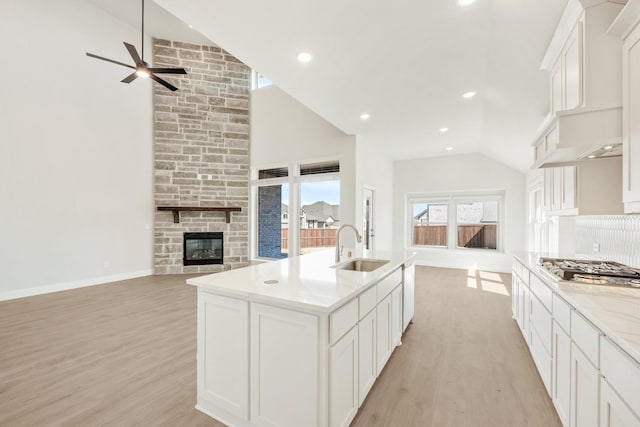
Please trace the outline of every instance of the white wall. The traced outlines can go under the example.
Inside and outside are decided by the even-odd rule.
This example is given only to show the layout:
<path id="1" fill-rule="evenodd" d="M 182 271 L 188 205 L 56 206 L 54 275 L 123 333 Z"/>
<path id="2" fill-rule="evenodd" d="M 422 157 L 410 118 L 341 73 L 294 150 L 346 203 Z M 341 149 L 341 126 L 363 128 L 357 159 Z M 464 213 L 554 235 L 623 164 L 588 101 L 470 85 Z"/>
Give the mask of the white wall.
<path id="1" fill-rule="evenodd" d="M 374 248 L 380 250 L 390 250 L 393 245 L 392 233 L 393 225 L 393 172 L 394 168 L 393 161 L 369 146 L 364 138 L 358 135 L 356 149 L 356 225 L 360 231 L 363 227 L 363 190 L 364 186 L 374 189 Z"/>
<path id="2" fill-rule="evenodd" d="M 0 80 L 3 84 L 0 106 L 0 300 L 152 273 L 153 168 L 152 159 L 152 98 L 150 81 L 136 81 L 129 85 L 118 83 L 130 71 L 122 67 L 86 57 L 86 51 L 125 62 L 131 62 L 122 41 L 139 42 L 139 31 L 121 22 L 85 1 L 3 0 L 0 4 L 0 14 L 3 18 L 0 37 L 4 41 L 0 64 Z"/>
<path id="3" fill-rule="evenodd" d="M 520 172 L 478 153 L 469 154 L 400 161 L 394 162 L 394 213 L 393 242 L 395 251 L 402 249 L 411 242 L 406 242 L 405 229 L 408 216 L 407 209 L 407 195 L 411 193 L 430 193 L 503 190 L 505 192 L 504 253 L 476 250 L 452 250 L 429 248 L 417 249 L 417 264 L 456 268 L 468 268 L 475 267 L 485 270 L 507 272 L 511 271 L 511 252 L 525 250 L 525 192 L 526 175 Z"/>
<path id="4" fill-rule="evenodd" d="M 329 158 L 337 158 L 341 161 L 340 222 L 355 224 L 355 206 L 356 194 L 356 138 L 345 134 L 318 115 L 274 85 L 267 87 L 255 90 L 251 94 L 250 116 L 251 120 L 250 153 L 250 163 L 252 168 L 274 165 L 285 165 L 290 162 Z M 346 237 L 345 247 L 352 237 Z"/>

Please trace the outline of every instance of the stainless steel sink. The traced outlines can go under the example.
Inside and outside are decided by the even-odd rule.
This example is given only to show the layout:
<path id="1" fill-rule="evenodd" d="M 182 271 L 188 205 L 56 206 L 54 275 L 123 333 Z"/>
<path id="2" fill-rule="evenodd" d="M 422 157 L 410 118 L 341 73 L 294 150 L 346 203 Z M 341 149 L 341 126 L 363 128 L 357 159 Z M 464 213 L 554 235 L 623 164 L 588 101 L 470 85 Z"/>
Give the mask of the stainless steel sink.
<path id="1" fill-rule="evenodd" d="M 359 259 L 354 259 L 342 264 L 338 264 L 333 266 L 333 268 L 343 270 L 357 271 L 362 272 L 370 272 L 375 270 L 390 262 L 387 260 L 369 259 L 361 258 Z"/>

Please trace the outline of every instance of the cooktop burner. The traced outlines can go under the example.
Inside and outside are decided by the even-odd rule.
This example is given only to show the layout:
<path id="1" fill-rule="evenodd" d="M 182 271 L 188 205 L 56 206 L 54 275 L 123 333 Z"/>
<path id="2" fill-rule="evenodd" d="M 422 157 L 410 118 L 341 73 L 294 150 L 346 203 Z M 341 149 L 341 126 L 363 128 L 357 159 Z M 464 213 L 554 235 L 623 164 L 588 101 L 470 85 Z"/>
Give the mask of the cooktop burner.
<path id="1" fill-rule="evenodd" d="M 623 264 L 607 261 L 599 261 L 553 258 L 540 258 L 540 264 L 551 273 L 557 276 L 563 280 L 579 283 L 640 288 L 640 271 L 634 269 Z"/>

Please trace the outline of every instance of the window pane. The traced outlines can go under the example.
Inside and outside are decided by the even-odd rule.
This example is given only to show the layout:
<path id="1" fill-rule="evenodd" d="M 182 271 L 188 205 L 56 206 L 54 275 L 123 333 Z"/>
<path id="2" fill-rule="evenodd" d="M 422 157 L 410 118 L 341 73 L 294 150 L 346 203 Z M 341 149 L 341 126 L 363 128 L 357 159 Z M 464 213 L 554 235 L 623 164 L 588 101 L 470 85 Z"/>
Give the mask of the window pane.
<path id="1" fill-rule="evenodd" d="M 476 248 L 496 250 L 497 244 L 498 201 L 492 201 L 462 202 L 457 202 L 457 246 L 460 248 Z"/>
<path id="2" fill-rule="evenodd" d="M 258 187 L 258 256 L 266 258 L 286 258 L 288 250 L 288 205 L 284 202 L 288 202 L 288 184 L 265 186 Z"/>
<path id="3" fill-rule="evenodd" d="M 333 173 L 340 172 L 340 166 L 338 161 L 332 161 L 328 162 L 324 162 L 300 165 L 300 175 L 310 175 L 328 173 Z"/>
<path id="4" fill-rule="evenodd" d="M 258 173 L 258 179 L 267 179 L 272 178 L 287 177 L 288 175 L 288 168 L 286 167 L 282 167 L 280 168 L 276 168 L 259 170 Z"/>
<path id="5" fill-rule="evenodd" d="M 448 208 L 448 203 L 443 201 L 435 202 L 412 203 L 413 229 L 413 239 L 412 244 L 415 246 L 434 246 L 447 247 L 447 230 Z"/>
<path id="6" fill-rule="evenodd" d="M 301 202 L 300 221 L 300 253 L 304 254 L 327 247 L 335 247 L 336 241 L 336 233 L 340 225 L 340 180 L 305 183 L 300 183 L 300 198 Z"/>

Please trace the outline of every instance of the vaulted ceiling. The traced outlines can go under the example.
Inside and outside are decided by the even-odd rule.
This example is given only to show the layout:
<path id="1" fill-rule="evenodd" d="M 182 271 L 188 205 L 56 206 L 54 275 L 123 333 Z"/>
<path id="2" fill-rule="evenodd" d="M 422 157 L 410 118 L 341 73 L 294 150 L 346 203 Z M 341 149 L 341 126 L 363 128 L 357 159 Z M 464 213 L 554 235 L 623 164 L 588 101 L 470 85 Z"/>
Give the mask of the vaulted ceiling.
<path id="1" fill-rule="evenodd" d="M 147 0 L 148 26 L 150 35 L 199 42 L 200 34 L 227 50 L 344 132 L 358 135 L 364 144 L 375 147 L 395 159 L 423 157 L 478 151 L 523 171 L 532 163 L 531 141 L 538 126 L 548 111 L 548 74 L 538 68 L 567 0 L 478 0 L 464 8 L 455 0 L 323 0 L 267 0 L 258 2 L 247 0 L 154 0 Z M 139 3 L 125 0 L 90 0 L 135 25 L 139 20 Z M 315 58 L 308 64 L 297 62 L 296 55 L 301 51 L 310 52 Z M 468 91 L 475 91 L 477 96 L 467 99 L 461 96 Z M 359 118 L 365 112 L 371 115 L 365 122 Z M 190 30 L 187 23 L 200 33 Z"/>

